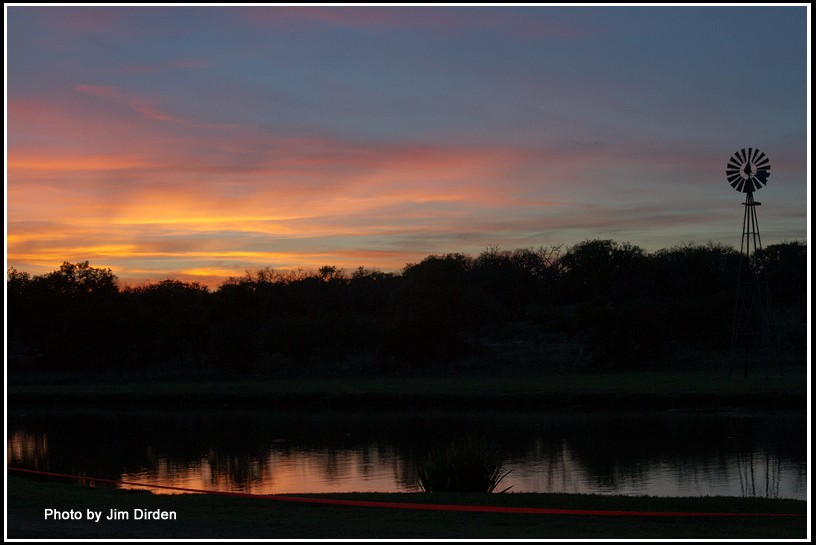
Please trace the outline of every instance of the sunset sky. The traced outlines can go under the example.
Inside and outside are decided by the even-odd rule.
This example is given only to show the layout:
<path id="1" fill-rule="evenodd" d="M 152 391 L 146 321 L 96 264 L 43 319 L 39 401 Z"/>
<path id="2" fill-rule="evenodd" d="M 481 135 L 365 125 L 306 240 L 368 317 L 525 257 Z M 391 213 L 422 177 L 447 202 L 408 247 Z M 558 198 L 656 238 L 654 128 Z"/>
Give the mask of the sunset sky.
<path id="1" fill-rule="evenodd" d="M 652 251 L 686 242 L 740 244 L 744 195 L 733 190 L 724 177 L 728 158 L 740 148 L 760 148 L 772 161 L 769 183 L 756 196 L 763 245 L 807 238 L 809 223 L 809 7 L 771 7 L 6 7 L 6 265 L 34 274 L 54 271 L 64 260 L 111 268 L 125 285 L 174 278 L 216 286 L 226 278 L 262 268 L 314 270 L 323 265 L 396 271 L 431 254 L 564 245 L 599 238 L 631 243 Z"/>

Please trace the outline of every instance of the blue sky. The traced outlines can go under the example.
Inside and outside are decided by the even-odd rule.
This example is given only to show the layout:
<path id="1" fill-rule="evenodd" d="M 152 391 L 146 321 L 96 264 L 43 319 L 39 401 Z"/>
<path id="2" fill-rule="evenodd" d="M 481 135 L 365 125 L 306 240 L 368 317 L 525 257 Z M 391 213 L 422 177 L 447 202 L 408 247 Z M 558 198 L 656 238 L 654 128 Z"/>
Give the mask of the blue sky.
<path id="1" fill-rule="evenodd" d="M 216 285 L 227 277 L 263 267 L 315 269 L 322 265 L 397 270 L 432 253 L 478 253 L 490 245 L 510 249 L 575 243 L 595 237 L 633 243 L 651 251 L 686 242 L 740 244 L 743 196 L 725 182 L 728 157 L 741 148 L 758 147 L 772 159 L 770 182 L 756 196 L 763 244 L 807 239 L 809 222 L 809 7 L 527 7 L 47 7 L 6 5 L 7 264 L 35 274 L 54 270 L 66 259 L 110 268 L 128 284 L 174 277 Z"/>

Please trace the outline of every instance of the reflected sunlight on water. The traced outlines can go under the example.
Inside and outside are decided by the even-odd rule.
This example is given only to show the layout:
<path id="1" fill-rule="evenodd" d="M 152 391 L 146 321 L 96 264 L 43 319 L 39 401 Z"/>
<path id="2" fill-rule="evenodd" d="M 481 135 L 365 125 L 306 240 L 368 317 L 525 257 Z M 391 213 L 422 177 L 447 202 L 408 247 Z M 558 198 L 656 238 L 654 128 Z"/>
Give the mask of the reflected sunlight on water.
<path id="1" fill-rule="evenodd" d="M 46 435 L 42 433 L 35 433 L 24 431 L 16 431 L 8 435 L 7 442 L 7 463 L 11 466 L 24 466 L 28 468 L 42 470 L 47 468 L 46 458 L 48 451 L 48 440 Z"/>
<path id="2" fill-rule="evenodd" d="M 399 483 L 404 463 L 394 455 L 393 450 L 371 456 L 359 451 L 331 452 L 325 451 L 299 451 L 288 453 L 271 452 L 264 460 L 249 460 L 238 470 L 236 460 L 226 468 L 221 467 L 210 458 L 203 458 L 197 463 L 182 466 L 170 464 L 166 459 L 159 460 L 155 468 L 136 473 L 122 473 L 121 480 L 128 482 L 205 490 L 241 492 L 255 494 L 309 493 L 342 492 L 394 492 L 411 490 Z M 154 493 L 178 493 L 171 490 L 154 489 Z M 138 488 L 123 484 L 121 488 Z"/>
<path id="3" fill-rule="evenodd" d="M 463 430 L 482 429 L 507 453 L 505 468 L 512 471 L 501 483 L 512 492 L 586 493 L 664 496 L 694 496 L 717 495 L 807 499 L 805 418 L 798 414 L 690 414 L 518 413 L 397 412 L 389 414 L 272 412 L 152 413 L 89 411 L 81 414 L 30 411 L 9 416 L 6 457 L 10 466 L 172 487 L 257 494 L 352 492 L 404 492 L 416 490 L 418 460 L 431 449 Z M 175 493 L 169 490 L 153 489 L 154 493 Z"/>

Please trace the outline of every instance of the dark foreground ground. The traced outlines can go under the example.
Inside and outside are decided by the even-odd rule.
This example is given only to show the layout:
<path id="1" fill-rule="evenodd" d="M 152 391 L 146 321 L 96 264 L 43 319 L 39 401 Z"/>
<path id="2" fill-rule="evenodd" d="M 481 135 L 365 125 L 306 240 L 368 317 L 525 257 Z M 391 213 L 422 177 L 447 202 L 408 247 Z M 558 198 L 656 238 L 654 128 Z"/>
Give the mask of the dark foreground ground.
<path id="1" fill-rule="evenodd" d="M 7 480 L 6 522 L 8 539 L 193 539 L 220 538 L 253 539 L 632 539 L 809 539 L 806 502 L 794 500 L 775 500 L 736 498 L 666 498 L 533 494 L 343 494 L 311 496 L 377 501 L 607 510 L 709 512 L 741 513 L 745 515 L 719 517 L 556 515 L 506 513 L 471 513 L 305 504 L 264 499 L 206 495 L 156 495 L 142 491 L 127 491 L 104 487 L 88 488 L 74 484 L 8 473 Z M 175 511 L 177 520 L 132 520 L 104 520 L 111 509 L 131 513 L 136 509 Z M 84 520 L 53 521 L 45 519 L 45 509 L 76 510 Z M 86 521 L 88 510 L 103 512 L 100 522 Z M 800 516 L 757 517 L 749 513 L 782 513 Z"/>

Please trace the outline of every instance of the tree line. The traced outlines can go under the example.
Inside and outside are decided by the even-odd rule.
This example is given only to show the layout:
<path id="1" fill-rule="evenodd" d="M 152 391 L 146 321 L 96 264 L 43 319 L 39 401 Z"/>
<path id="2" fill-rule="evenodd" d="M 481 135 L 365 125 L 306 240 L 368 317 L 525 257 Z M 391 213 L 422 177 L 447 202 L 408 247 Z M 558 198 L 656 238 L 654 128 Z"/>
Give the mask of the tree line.
<path id="1" fill-rule="evenodd" d="M 8 371 L 100 371 L 138 370 L 174 373 L 221 371 L 240 373 L 275 372 L 380 372 L 391 369 L 506 368 L 544 369 L 580 366 L 614 368 L 675 365 L 729 350 L 739 267 L 761 272 L 768 277 L 775 343 L 795 360 L 806 354 L 806 243 L 796 241 L 770 245 L 746 264 L 736 249 L 718 244 L 685 244 L 649 253 L 637 246 L 608 240 L 588 240 L 571 247 L 506 250 L 490 247 L 476 257 L 459 253 L 429 256 L 395 274 L 362 267 L 350 272 L 328 265 L 313 272 L 283 272 L 267 268 L 228 279 L 213 291 L 202 284 L 169 279 L 141 286 L 121 286 L 113 271 L 88 264 L 64 262 L 57 271 L 35 276 L 9 268 L 7 276 Z"/>

